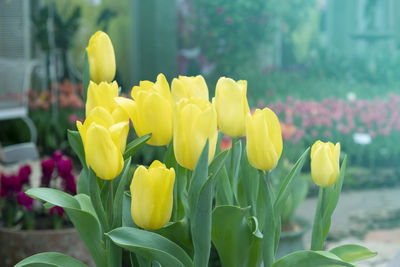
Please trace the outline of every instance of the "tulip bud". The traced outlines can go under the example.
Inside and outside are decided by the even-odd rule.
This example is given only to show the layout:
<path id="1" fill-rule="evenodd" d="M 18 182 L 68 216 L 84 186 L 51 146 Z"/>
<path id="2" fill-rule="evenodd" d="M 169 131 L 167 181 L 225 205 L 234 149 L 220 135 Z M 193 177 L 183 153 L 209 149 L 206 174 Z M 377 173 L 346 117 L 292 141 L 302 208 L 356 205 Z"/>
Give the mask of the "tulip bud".
<path id="1" fill-rule="evenodd" d="M 102 31 L 98 31 L 92 35 L 89 41 L 88 47 L 86 48 L 88 56 L 89 67 L 90 71 L 90 79 L 97 83 L 103 82 L 101 81 L 111 82 L 114 78 L 116 70 L 115 56 L 113 46 L 111 41 L 108 35 Z"/>
<path id="2" fill-rule="evenodd" d="M 172 117 L 173 119 L 173 103 L 168 82 L 163 74 L 159 74 L 156 83 L 154 83 L 147 81 L 142 81 L 139 86 L 134 86 L 131 93 L 134 103 L 131 118 L 136 132 L 139 137 L 150 133 L 152 134 L 151 138 L 147 141 L 148 144 L 156 146 L 161 146 L 169 144 L 172 138 L 173 128 Z"/>
<path id="3" fill-rule="evenodd" d="M 325 143 L 318 140 L 313 145 L 311 151 L 311 173 L 314 183 L 320 186 L 325 187 L 330 186 L 336 183 L 339 175 L 339 165 L 340 147 L 340 143 L 336 143 L 336 145 L 330 142 Z"/>
<path id="4" fill-rule="evenodd" d="M 249 163 L 254 167 L 261 170 L 273 170 L 277 165 L 282 152 L 283 145 L 280 124 L 278 119 L 274 112 L 267 108 L 262 109 L 264 110 L 257 109 L 252 116 L 249 114 L 246 120 L 247 151 Z"/>
<path id="5" fill-rule="evenodd" d="M 195 167 L 208 138 L 209 140 L 209 149 L 208 162 L 210 163 L 213 159 L 216 147 L 218 133 L 217 126 L 217 115 L 214 106 L 208 101 L 204 99 L 193 98 L 191 99 L 183 99 L 176 104 L 174 114 L 174 134 L 173 138 L 174 152 L 177 162 L 182 166 L 191 170 L 193 170 Z"/>
<path id="6" fill-rule="evenodd" d="M 100 107 L 95 107 L 89 114 L 83 124 L 79 121 L 77 121 L 77 126 L 83 142 L 87 166 L 91 167 L 98 177 L 105 180 L 111 180 L 118 176 L 122 170 L 124 163 L 122 154 L 125 150 L 127 136 L 129 130 L 129 126 L 128 122 L 123 122 L 115 123 L 111 114 L 104 108 Z"/>
<path id="7" fill-rule="evenodd" d="M 173 168 L 167 169 L 165 165 L 160 162 L 155 160 L 147 170 L 143 165 L 138 167 L 135 172 L 130 186 L 131 196 L 131 215 L 136 225 L 147 230 L 155 230 L 161 228 L 169 222 L 171 216 L 173 204 L 173 192 L 175 177 L 175 172 Z"/>
<path id="8" fill-rule="evenodd" d="M 229 78 L 221 77 L 218 81 L 216 87 L 216 94 L 213 102 L 215 105 L 217 113 L 218 123 L 219 129 L 225 134 L 232 137 L 239 137 L 245 135 L 245 122 L 247 115 L 249 112 L 249 108 L 246 95 L 247 87 L 247 81 L 242 80 L 237 82 Z"/>
<path id="9" fill-rule="evenodd" d="M 182 99 L 187 98 L 185 99 L 196 98 L 200 98 L 204 99 L 208 101 L 209 99 L 209 94 L 207 85 L 204 78 L 200 75 L 193 77 L 181 76 L 180 75 L 178 79 L 174 78 L 171 85 L 171 89 L 172 97 L 175 103 L 176 103 Z"/>

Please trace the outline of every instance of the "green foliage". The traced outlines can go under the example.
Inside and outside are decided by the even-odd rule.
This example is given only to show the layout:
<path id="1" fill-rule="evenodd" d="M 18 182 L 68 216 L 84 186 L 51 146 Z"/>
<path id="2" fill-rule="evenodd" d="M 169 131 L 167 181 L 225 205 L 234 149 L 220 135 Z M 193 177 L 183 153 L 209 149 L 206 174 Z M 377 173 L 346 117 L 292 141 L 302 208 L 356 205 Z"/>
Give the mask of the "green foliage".
<path id="1" fill-rule="evenodd" d="M 32 266 L 55 267 L 62 267 L 66 266 L 73 267 L 86 267 L 88 266 L 67 255 L 59 253 L 53 252 L 46 252 L 42 253 L 36 254 L 27 258 L 15 265 L 15 267 L 23 267 L 27 266 L 34 267 Z"/>
<path id="2" fill-rule="evenodd" d="M 145 258 L 159 262 L 163 266 L 168 266 L 172 267 L 179 266 L 185 267 L 194 265 L 191 259 L 183 249 L 168 239 L 158 234 L 151 232 L 129 227 L 122 227 L 113 230 L 106 234 L 114 243 Z"/>
<path id="3" fill-rule="evenodd" d="M 375 252 L 373 252 L 368 249 L 364 247 L 359 245 L 350 244 L 348 245 L 344 245 L 331 249 L 330 252 L 334 254 L 343 260 L 347 262 L 354 262 L 367 259 L 375 256 L 378 254 Z"/>
<path id="4" fill-rule="evenodd" d="M 352 267 L 356 265 L 346 262 L 342 260 L 334 254 L 330 252 L 324 251 L 297 251 L 286 256 L 282 258 L 273 264 L 273 267 L 290 267 L 294 266 L 298 267 L 321 266 L 347 266 Z"/>
<path id="5" fill-rule="evenodd" d="M 193 1 L 195 14 L 193 14 L 196 20 L 195 25 L 196 29 L 193 36 L 207 59 L 217 64 L 217 73 L 224 75 L 232 74 L 236 69 L 256 57 L 257 49 L 260 43 L 268 38 L 268 31 L 272 24 L 272 14 L 269 8 L 269 1 L 260 0 L 250 1 L 242 0 L 228 1 L 220 0 L 216 1 L 210 0 Z"/>

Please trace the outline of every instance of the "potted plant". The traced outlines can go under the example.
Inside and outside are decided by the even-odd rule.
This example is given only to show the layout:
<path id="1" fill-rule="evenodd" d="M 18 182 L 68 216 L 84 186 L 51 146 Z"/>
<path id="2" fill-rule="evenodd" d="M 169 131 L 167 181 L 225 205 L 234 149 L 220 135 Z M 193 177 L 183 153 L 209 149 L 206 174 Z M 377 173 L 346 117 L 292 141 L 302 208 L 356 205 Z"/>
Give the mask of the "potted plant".
<path id="1" fill-rule="evenodd" d="M 30 165 L 22 165 L 17 173 L 1 174 L 0 183 L 0 245 L 2 249 L 0 251 L 0 260 L 1 266 L 13 266 L 22 259 L 39 252 L 50 251 L 59 251 L 76 257 L 87 263 L 91 263 L 88 253 L 77 232 L 64 214 L 64 210 L 60 207 L 56 206 L 44 206 L 38 201 L 32 199 L 23 192 L 30 187 L 33 179 Z M 76 187 L 75 176 L 72 172 L 72 161 L 60 151 L 56 151 L 52 157 L 42 160 L 41 165 L 42 173 L 40 181 L 41 187 L 50 187 L 59 189 L 71 194 L 76 194 Z"/>

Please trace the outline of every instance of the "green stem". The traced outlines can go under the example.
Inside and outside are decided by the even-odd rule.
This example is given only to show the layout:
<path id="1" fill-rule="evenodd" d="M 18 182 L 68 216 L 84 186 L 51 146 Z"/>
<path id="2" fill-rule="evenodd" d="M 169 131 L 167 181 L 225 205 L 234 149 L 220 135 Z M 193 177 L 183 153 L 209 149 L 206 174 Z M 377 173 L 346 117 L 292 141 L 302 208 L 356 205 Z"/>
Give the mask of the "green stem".
<path id="1" fill-rule="evenodd" d="M 264 235 L 263 242 L 263 259 L 265 267 L 271 267 L 275 260 L 275 217 L 273 205 L 273 193 L 270 181 L 271 177 L 269 171 L 266 176 L 265 176 L 263 171 L 259 171 L 261 181 L 262 183 L 266 198 L 266 215 L 265 219 L 263 235 Z"/>
<path id="2" fill-rule="evenodd" d="M 235 204 L 239 204 L 238 198 L 237 195 L 238 194 L 237 189 L 236 173 L 234 172 L 236 171 L 235 164 L 235 154 L 236 152 L 235 145 L 234 145 L 239 138 L 236 138 L 232 137 L 231 153 L 230 168 L 230 180 L 233 193 L 234 201 Z M 239 165 L 239 162 L 238 163 Z"/>
<path id="3" fill-rule="evenodd" d="M 230 174 L 231 180 L 234 184 L 235 169 L 234 165 L 235 161 L 234 163 L 235 155 L 235 145 L 234 145 L 237 139 L 238 138 L 232 138 L 231 151 L 231 155 L 230 170 Z"/>
<path id="4" fill-rule="evenodd" d="M 324 210 L 326 199 L 325 201 L 326 195 L 326 190 L 323 186 L 319 188 L 319 193 L 318 202 L 314 219 L 314 221 L 312 233 L 311 250 L 322 250 L 325 239 L 323 235 L 323 220 Z"/>
<path id="5" fill-rule="evenodd" d="M 117 267 L 121 265 L 119 260 L 121 251 L 111 240 L 109 237 L 107 240 L 106 246 L 108 257 L 108 266 L 113 267 Z M 114 198 L 113 185 L 113 180 L 108 181 L 110 184 L 109 190 L 110 190 L 109 201 L 108 210 L 107 208 L 108 219 L 109 225 L 112 225 L 113 211 L 113 202 Z M 111 230 L 113 229 L 109 229 L 107 230 Z"/>

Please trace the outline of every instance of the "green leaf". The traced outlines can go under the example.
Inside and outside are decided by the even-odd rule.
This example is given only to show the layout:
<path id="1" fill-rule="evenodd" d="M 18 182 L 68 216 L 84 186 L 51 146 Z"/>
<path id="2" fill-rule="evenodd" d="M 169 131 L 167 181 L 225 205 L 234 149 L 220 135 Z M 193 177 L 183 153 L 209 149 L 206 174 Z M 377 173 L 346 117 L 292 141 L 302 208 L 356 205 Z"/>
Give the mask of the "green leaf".
<path id="1" fill-rule="evenodd" d="M 377 255 L 377 253 L 371 251 L 367 248 L 359 245 L 351 244 L 347 244 L 349 245 L 344 245 L 336 247 L 330 250 L 330 252 L 334 254 L 340 258 L 344 261 L 349 262 L 354 262 L 367 259 L 373 257 Z"/>
<path id="2" fill-rule="evenodd" d="M 229 176 L 231 180 L 232 186 L 233 191 L 237 199 L 238 194 L 238 190 L 239 178 L 238 180 L 241 159 L 242 149 L 242 144 L 240 139 L 238 138 L 233 138 L 232 141 L 232 145 L 229 151 L 230 151 L 229 161 L 229 167 L 230 173 L 229 171 Z"/>
<path id="3" fill-rule="evenodd" d="M 177 164 L 175 184 L 174 185 L 174 200 L 173 215 L 175 220 L 180 220 L 182 219 L 189 214 L 190 210 L 188 200 L 188 188 L 187 190 L 188 176 L 189 170 L 186 169 L 178 164 Z"/>
<path id="4" fill-rule="evenodd" d="M 200 192 L 198 201 L 193 215 L 191 219 L 191 230 L 194 247 L 194 262 L 195 266 L 204 267 L 208 266 L 209 259 L 211 246 L 211 225 L 212 221 L 211 217 L 212 213 L 213 183 L 213 179 L 209 178 L 201 189 Z"/>
<path id="5" fill-rule="evenodd" d="M 334 254 L 330 252 L 322 251 L 314 251 L 304 250 L 302 251 L 297 251 L 286 256 L 282 258 L 275 262 L 272 266 L 275 267 L 292 267 L 294 266 L 299 267 L 322 266 L 333 266 L 331 265 L 340 266 L 347 266 L 352 267 L 356 265 L 346 262 L 342 260 Z"/>
<path id="6" fill-rule="evenodd" d="M 243 156 L 241 163 L 239 184 L 238 193 L 244 191 L 243 197 L 242 194 L 238 194 L 238 200 L 241 206 L 244 207 L 251 206 L 251 213 L 254 217 L 258 214 L 256 211 L 258 195 L 260 186 L 257 169 L 251 166 L 248 160 L 246 151 L 245 153 L 244 151 Z M 245 152 L 245 147 L 244 150 Z"/>
<path id="7" fill-rule="evenodd" d="M 280 187 L 279 192 L 277 195 L 274 207 L 277 216 L 280 216 L 281 213 L 290 191 L 290 186 L 291 182 L 298 174 L 301 170 L 306 160 L 310 148 L 307 148 L 307 149 L 297 161 L 293 168 L 292 169 L 286 177 L 282 183 Z"/>
<path id="8" fill-rule="evenodd" d="M 217 176 L 222 168 L 223 166 L 224 168 L 225 161 L 228 155 L 229 150 L 225 150 L 225 151 L 220 152 L 213 160 L 210 164 L 208 172 L 208 176 Z"/>
<path id="9" fill-rule="evenodd" d="M 163 267 L 188 266 L 193 266 L 193 262 L 183 249 L 173 242 L 166 238 L 158 234 L 151 232 L 134 228 L 122 227 L 113 230 L 106 234 L 115 244 L 145 258 L 154 260 L 160 263 Z"/>
<path id="10" fill-rule="evenodd" d="M 113 210 L 113 214 L 112 229 L 113 229 L 122 225 L 122 205 L 125 188 L 128 182 L 132 177 L 129 177 L 129 172 L 131 160 L 131 158 L 129 158 L 125 161 L 124 165 L 124 169 L 122 171 L 121 179 L 115 194 L 113 205 L 114 205 Z"/>
<path id="11" fill-rule="evenodd" d="M 69 130 L 68 128 L 67 133 L 67 137 L 70 145 L 78 157 L 82 165 L 82 166 L 86 166 L 85 154 L 84 149 L 83 143 L 80 135 L 78 131 Z"/>
<path id="12" fill-rule="evenodd" d="M 71 195 L 59 190 L 51 188 L 33 188 L 26 191 L 27 195 L 33 198 L 40 199 L 47 202 L 51 203 L 51 204 L 65 208 L 80 209 L 80 206 L 78 201 Z"/>
<path id="13" fill-rule="evenodd" d="M 250 225 L 251 223 L 253 229 L 252 233 L 253 239 L 252 243 L 250 247 L 250 251 L 246 266 L 251 267 L 257 267 L 261 266 L 262 260 L 262 245 L 263 235 L 260 230 L 257 218 L 253 216 L 249 218 Z"/>
<path id="14" fill-rule="evenodd" d="M 162 228 L 158 230 L 154 231 L 157 233 L 167 238 L 181 247 L 185 249 L 185 250 L 189 255 L 193 255 L 193 246 L 190 233 L 190 226 L 188 222 L 187 218 L 185 218 L 181 220 L 176 222 L 170 223 Z"/>
<path id="15" fill-rule="evenodd" d="M 83 194 L 90 195 L 89 184 L 87 168 L 85 166 L 81 171 L 78 178 L 77 187 L 77 193 L 79 194 Z"/>
<path id="16" fill-rule="evenodd" d="M 164 157 L 164 162 L 167 168 L 172 168 L 170 167 L 176 168 L 176 163 L 177 165 L 176 159 L 174 153 L 173 144 L 172 140 L 168 146 L 167 150 Z"/>
<path id="17" fill-rule="evenodd" d="M 191 180 L 189 187 L 188 195 L 189 197 L 189 201 L 190 215 L 195 211 L 201 188 L 205 183 L 208 177 L 208 162 L 209 146 L 209 142 L 208 139 L 204 147 L 197 163 L 193 172 Z M 192 217 L 191 215 L 189 216 Z"/>
<path id="18" fill-rule="evenodd" d="M 98 267 L 107 267 L 106 252 L 104 248 L 103 235 L 100 225 L 97 218 L 96 218 L 90 213 L 86 211 L 73 209 L 66 209 L 67 214 L 71 220 L 89 251 L 93 259 Z"/>
<path id="19" fill-rule="evenodd" d="M 269 174 L 265 178 L 263 171 L 259 170 L 260 177 L 266 199 L 266 203 L 265 220 L 264 224 L 263 233 L 267 238 L 264 238 L 262 246 L 264 266 L 270 267 L 274 261 L 275 254 L 276 250 L 276 221 L 275 211 L 273 207 L 273 192 L 271 186 L 270 180 L 271 176 Z"/>
<path id="20" fill-rule="evenodd" d="M 41 253 L 33 255 L 27 258 L 26 258 L 15 265 L 15 267 L 41 266 L 67 267 L 87 267 L 87 265 L 67 255 L 61 253 L 53 252 L 43 252 L 45 253 Z"/>
<path id="21" fill-rule="evenodd" d="M 128 158 L 133 156 L 137 150 L 151 138 L 151 134 L 147 134 L 143 136 L 135 139 L 128 144 L 127 145 L 123 156 L 125 161 Z"/>
<path id="22" fill-rule="evenodd" d="M 25 193 L 33 198 L 37 198 L 50 203 L 64 208 L 67 214 L 76 228 L 98 267 L 106 267 L 106 259 L 103 240 L 103 233 L 97 217 L 93 215 L 93 212 L 88 201 L 85 197 L 79 195 L 75 198 L 67 193 L 54 189 L 48 188 L 34 188 L 29 190 Z"/>
<path id="23" fill-rule="evenodd" d="M 131 215 L 131 196 L 129 191 L 125 191 L 123 195 L 122 210 L 122 226 L 136 227 L 136 226 Z"/>
<path id="24" fill-rule="evenodd" d="M 249 256 L 251 246 L 253 242 L 253 234 L 246 217 L 247 210 L 234 206 L 220 206 L 215 208 L 212 214 L 212 241 L 216 248 L 223 267 L 224 266 L 238 267 L 241 266 L 248 266 L 247 263 Z"/>
<path id="25" fill-rule="evenodd" d="M 90 188 L 90 198 L 99 220 L 102 228 L 104 232 L 109 230 L 109 222 L 106 215 L 105 210 L 103 206 L 101 197 L 100 196 L 100 191 L 99 186 L 97 182 L 97 177 L 93 170 L 90 167 L 88 171 L 88 176 Z"/>
<path id="26" fill-rule="evenodd" d="M 86 104 L 87 96 L 87 92 L 90 81 L 90 68 L 89 64 L 87 51 L 85 51 L 84 61 L 83 76 L 83 95 L 84 101 Z"/>
<path id="27" fill-rule="evenodd" d="M 324 209 L 323 219 L 326 220 L 331 217 L 337 205 L 342 188 L 343 183 L 345 174 L 347 160 L 347 156 L 345 156 L 342 162 L 340 172 L 338 179 L 338 181 L 332 186 L 326 188 L 326 201 L 327 199 L 326 205 Z"/>
<path id="28" fill-rule="evenodd" d="M 81 210 L 89 212 L 93 217 L 97 218 L 97 215 L 95 211 L 89 196 L 84 194 L 79 194 L 74 196 L 75 199 L 78 200 L 79 204 L 80 204 Z"/>
<path id="29" fill-rule="evenodd" d="M 192 176 L 188 194 L 189 198 L 189 216 L 191 223 L 191 230 L 194 247 L 194 265 L 200 267 L 207 266 L 211 247 L 211 221 L 212 199 L 212 186 L 211 179 L 208 179 L 208 160 L 209 142 L 208 139 L 205 145 L 194 170 Z"/>
<path id="30" fill-rule="evenodd" d="M 217 178 L 216 185 L 216 204 L 217 206 L 226 205 L 233 205 L 234 201 L 233 197 L 234 197 L 231 185 L 229 179 L 227 171 L 225 167 L 224 166 L 222 170 L 219 174 Z"/>

